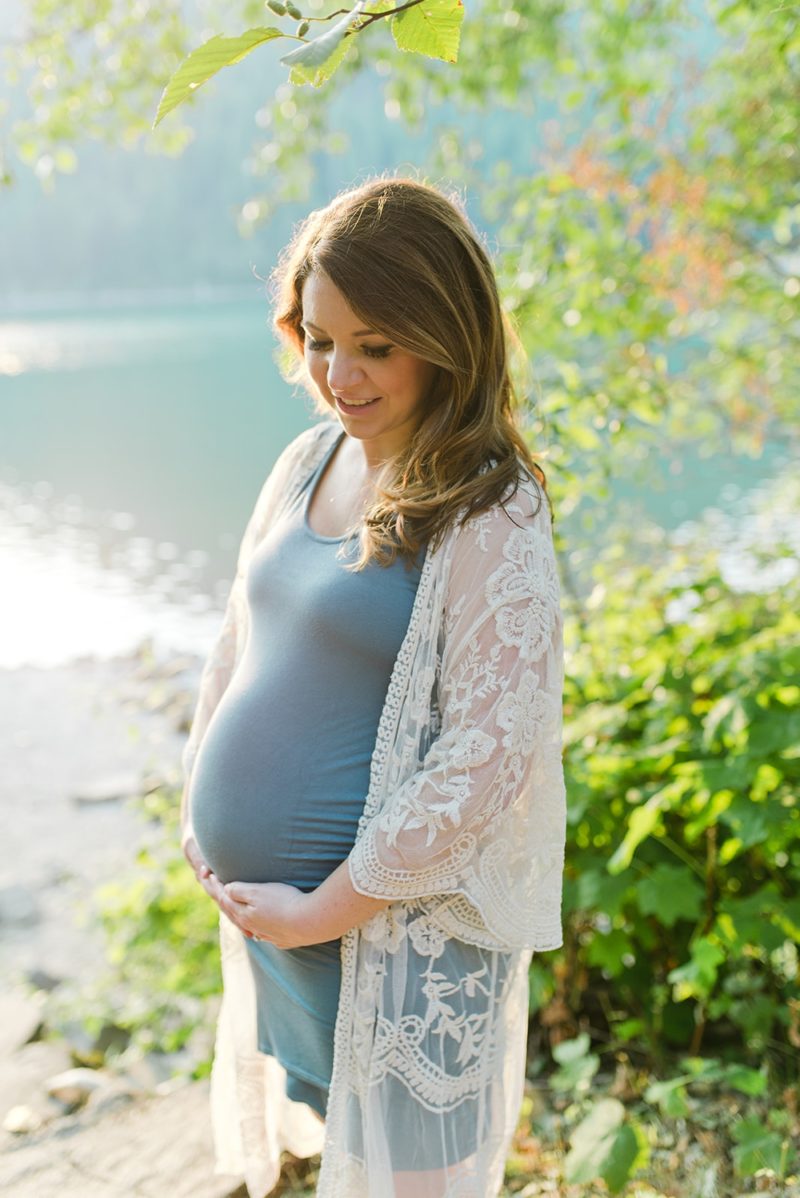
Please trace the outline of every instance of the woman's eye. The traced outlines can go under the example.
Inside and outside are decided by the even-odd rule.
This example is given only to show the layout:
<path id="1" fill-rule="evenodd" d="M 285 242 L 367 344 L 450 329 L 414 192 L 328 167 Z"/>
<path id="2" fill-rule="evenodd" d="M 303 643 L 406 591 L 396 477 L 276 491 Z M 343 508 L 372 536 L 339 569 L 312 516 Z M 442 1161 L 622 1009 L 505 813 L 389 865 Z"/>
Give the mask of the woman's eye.
<path id="1" fill-rule="evenodd" d="M 365 355 L 371 358 L 383 358 L 387 357 L 393 347 L 390 345 L 382 346 L 361 346 Z M 312 352 L 327 352 L 331 347 L 331 342 L 316 340 L 308 337 L 305 342 L 306 348 Z"/>

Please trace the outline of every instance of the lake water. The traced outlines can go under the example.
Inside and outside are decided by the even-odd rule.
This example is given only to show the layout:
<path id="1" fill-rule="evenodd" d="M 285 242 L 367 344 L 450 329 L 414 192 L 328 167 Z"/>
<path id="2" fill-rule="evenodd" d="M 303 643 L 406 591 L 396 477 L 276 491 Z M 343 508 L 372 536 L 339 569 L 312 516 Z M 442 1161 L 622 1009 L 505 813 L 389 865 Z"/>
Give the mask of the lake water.
<path id="1" fill-rule="evenodd" d="M 242 294 L 96 296 L 91 305 L 82 300 L 0 316 L 0 576 L 5 616 L 0 634 L 0 665 L 53 664 L 83 655 L 110 656 L 152 638 L 155 650 L 208 650 L 232 576 L 239 541 L 259 488 L 282 447 L 314 420 L 309 397 L 284 383 L 276 366 L 266 297 L 256 287 Z M 723 509 L 787 465 L 781 446 L 770 446 L 762 459 L 700 459 L 688 452 L 680 479 L 661 479 L 661 485 L 615 484 L 610 508 L 641 511 L 670 529 L 695 518 L 709 505 Z"/>

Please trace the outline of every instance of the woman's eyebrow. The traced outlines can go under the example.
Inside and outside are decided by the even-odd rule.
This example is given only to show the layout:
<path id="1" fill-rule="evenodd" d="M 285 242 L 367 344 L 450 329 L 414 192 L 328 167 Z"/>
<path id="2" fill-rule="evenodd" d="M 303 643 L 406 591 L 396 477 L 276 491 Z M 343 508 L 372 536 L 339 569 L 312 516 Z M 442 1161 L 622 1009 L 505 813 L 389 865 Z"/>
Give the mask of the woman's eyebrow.
<path id="1" fill-rule="evenodd" d="M 354 332 L 352 336 L 356 337 L 366 335 L 373 335 L 377 331 L 373 329 L 361 329 Z M 325 331 L 310 321 L 304 321 L 301 322 L 303 326 L 314 330 L 321 333 Z"/>

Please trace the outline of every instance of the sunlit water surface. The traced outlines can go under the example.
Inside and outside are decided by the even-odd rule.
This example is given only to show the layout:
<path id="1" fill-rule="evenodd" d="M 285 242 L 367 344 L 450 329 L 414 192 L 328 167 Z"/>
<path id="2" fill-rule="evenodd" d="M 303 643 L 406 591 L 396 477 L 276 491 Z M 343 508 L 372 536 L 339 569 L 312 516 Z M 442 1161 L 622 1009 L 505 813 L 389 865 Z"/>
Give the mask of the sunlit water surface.
<path id="1" fill-rule="evenodd" d="M 0 666 L 53 665 L 86 655 L 109 656 L 130 651 L 148 638 L 159 655 L 180 651 L 206 652 L 219 625 L 241 535 L 262 481 L 281 449 L 313 420 L 309 399 L 283 382 L 276 367 L 265 297 L 256 290 L 244 296 L 111 296 L 89 308 L 85 303 L 0 317 L 0 587 L 4 617 L 0 630 Z M 779 586 L 797 566 L 791 557 L 755 566 L 750 547 L 798 537 L 796 511 L 759 510 L 759 488 L 789 467 L 778 447 L 758 462 L 686 459 L 684 478 L 659 490 L 619 487 L 609 506 L 640 511 L 684 537 L 709 506 L 715 543 L 723 548 L 722 567 L 735 586 Z"/>

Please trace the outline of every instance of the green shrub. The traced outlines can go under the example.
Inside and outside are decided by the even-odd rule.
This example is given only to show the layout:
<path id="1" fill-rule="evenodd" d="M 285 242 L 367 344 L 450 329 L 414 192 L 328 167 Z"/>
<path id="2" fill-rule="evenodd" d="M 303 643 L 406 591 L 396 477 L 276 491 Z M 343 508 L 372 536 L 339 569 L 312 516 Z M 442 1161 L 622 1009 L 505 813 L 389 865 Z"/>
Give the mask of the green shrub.
<path id="1" fill-rule="evenodd" d="M 717 550 L 651 545 L 650 560 L 631 561 L 617 544 L 596 564 L 595 587 L 583 616 L 569 618 L 565 697 L 565 745 L 569 816 L 565 906 L 567 927 L 561 956 L 535 961 L 531 988 L 533 1008 L 554 1002 L 606 1040 L 638 1043 L 657 1064 L 671 1050 L 716 1052 L 729 1046 L 738 1059 L 758 1061 L 767 1051 L 789 1063 L 800 1040 L 798 966 L 800 934 L 800 815 L 797 792 L 800 758 L 800 584 L 797 571 L 782 588 L 763 593 L 733 589 L 722 577 Z"/>

